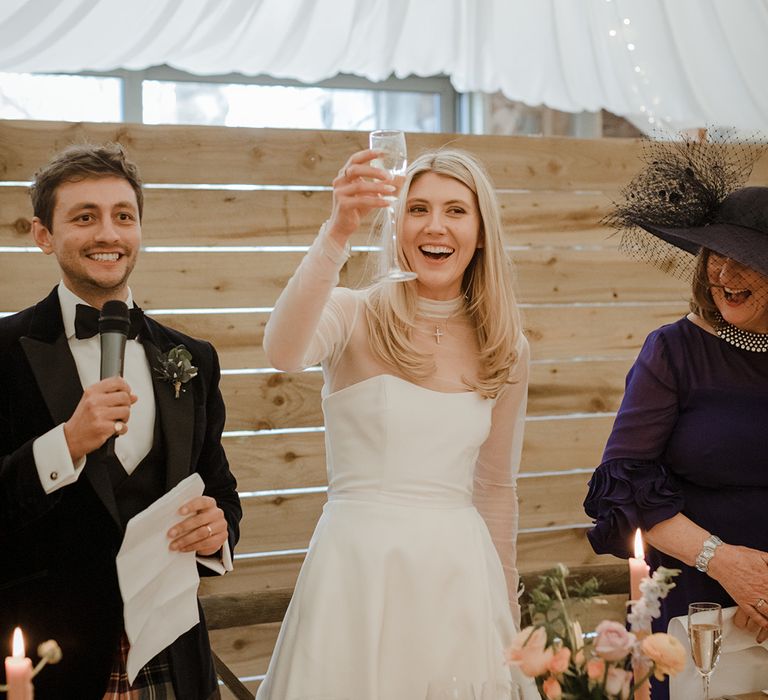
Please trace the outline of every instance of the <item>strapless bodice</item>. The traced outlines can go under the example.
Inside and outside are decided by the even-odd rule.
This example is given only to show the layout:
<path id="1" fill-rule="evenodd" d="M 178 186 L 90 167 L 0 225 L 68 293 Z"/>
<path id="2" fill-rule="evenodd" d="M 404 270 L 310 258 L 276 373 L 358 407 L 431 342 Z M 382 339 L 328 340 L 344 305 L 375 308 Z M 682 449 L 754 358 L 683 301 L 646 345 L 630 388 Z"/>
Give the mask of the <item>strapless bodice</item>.
<path id="1" fill-rule="evenodd" d="M 471 503 L 473 473 L 479 449 L 489 433 L 494 402 L 483 398 L 474 392 L 446 393 L 427 389 L 392 375 L 382 374 L 370 378 L 331 394 L 323 399 L 326 430 L 326 454 L 329 484 L 329 499 L 354 498 L 413 504 L 423 503 L 424 507 L 452 507 Z"/>

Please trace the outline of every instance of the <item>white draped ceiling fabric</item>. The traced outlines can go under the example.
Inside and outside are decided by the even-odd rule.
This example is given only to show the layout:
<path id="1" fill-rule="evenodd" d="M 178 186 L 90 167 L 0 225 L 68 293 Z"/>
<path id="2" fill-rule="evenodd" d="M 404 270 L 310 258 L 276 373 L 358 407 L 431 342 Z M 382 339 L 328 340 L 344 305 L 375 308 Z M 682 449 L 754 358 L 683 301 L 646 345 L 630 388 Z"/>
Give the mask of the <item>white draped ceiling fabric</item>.
<path id="1" fill-rule="evenodd" d="M 316 82 L 344 72 L 377 81 L 390 77 L 448 75 L 458 92 L 502 92 L 510 99 L 570 112 L 605 110 L 647 123 L 662 122 L 681 129 L 715 124 L 767 131 L 768 119 L 768 0 L 3 0 L 0 6 L 0 72 L 66 72 L 141 69 L 164 64 L 198 75 L 241 73 Z"/>

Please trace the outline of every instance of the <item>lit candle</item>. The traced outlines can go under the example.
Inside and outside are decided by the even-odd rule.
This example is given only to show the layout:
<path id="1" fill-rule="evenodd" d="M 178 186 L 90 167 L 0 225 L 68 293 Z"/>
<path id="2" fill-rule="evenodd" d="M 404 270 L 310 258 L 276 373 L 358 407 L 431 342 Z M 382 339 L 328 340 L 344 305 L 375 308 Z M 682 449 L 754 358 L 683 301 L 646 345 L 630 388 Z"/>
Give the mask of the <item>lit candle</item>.
<path id="1" fill-rule="evenodd" d="M 32 700 L 33 696 L 32 677 L 32 663 L 30 658 L 24 656 L 24 642 L 21 629 L 17 627 L 14 631 L 12 643 L 12 657 L 5 657 L 5 668 L 7 688 L 7 700 Z"/>
<path id="2" fill-rule="evenodd" d="M 641 596 L 640 589 L 640 583 L 642 579 L 648 577 L 650 572 L 649 567 L 644 558 L 644 552 L 641 531 L 637 528 L 634 543 L 634 552 L 635 556 L 629 558 L 630 580 L 630 600 L 639 600 Z"/>
<path id="3" fill-rule="evenodd" d="M 640 529 L 636 529 L 634 544 L 634 557 L 629 558 L 630 576 L 630 600 L 637 601 L 641 598 L 640 585 L 643 578 L 649 577 L 650 569 L 644 558 L 644 548 Z M 650 684 L 646 680 L 641 686 L 635 688 L 634 696 L 635 700 L 650 700 Z M 646 675 L 649 670 L 643 665 L 633 662 L 633 670 L 634 678 L 638 681 Z M 641 630 L 637 635 L 641 637 L 650 632 L 650 630 Z"/>

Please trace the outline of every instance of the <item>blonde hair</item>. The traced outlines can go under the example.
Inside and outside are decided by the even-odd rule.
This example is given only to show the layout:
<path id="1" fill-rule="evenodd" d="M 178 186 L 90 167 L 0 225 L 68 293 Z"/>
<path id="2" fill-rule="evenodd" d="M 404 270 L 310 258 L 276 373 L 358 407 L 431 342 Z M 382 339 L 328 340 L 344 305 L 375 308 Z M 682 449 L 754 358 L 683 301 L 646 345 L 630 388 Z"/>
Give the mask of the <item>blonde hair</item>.
<path id="1" fill-rule="evenodd" d="M 453 178 L 468 187 L 475 195 L 481 219 L 479 238 L 483 245 L 476 250 L 464 274 L 461 286 L 467 312 L 474 326 L 480 350 L 479 356 L 481 369 L 476 382 L 464 380 L 469 388 L 487 398 L 495 398 L 507 382 L 518 359 L 518 346 L 521 334 L 521 320 L 514 289 L 512 264 L 504 249 L 500 209 L 491 180 L 481 163 L 469 153 L 456 149 L 442 149 L 420 155 L 410 166 L 395 209 L 397 231 L 401 232 L 407 194 L 415 180 L 425 173 L 432 173 Z M 378 282 L 372 286 L 366 302 L 366 317 L 371 348 L 374 355 L 411 379 L 418 380 L 428 376 L 436 369 L 432 355 L 417 352 L 412 337 L 418 300 L 416 284 Z M 388 245 L 382 245 L 381 270 L 385 269 L 390 250 Z M 407 262 L 399 255 L 401 267 L 407 268 Z"/>

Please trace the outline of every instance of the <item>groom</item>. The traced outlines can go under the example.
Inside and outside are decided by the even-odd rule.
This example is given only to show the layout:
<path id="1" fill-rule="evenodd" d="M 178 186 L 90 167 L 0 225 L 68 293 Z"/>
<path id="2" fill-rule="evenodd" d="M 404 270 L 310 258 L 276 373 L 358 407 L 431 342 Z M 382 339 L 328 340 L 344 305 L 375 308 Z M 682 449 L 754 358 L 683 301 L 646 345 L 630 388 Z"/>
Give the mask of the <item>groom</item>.
<path id="1" fill-rule="evenodd" d="M 238 538 L 241 510 L 234 480 L 220 441 L 226 415 L 220 391 L 218 355 L 209 343 L 186 336 L 144 316 L 134 304 L 128 281 L 140 251 L 143 196 L 138 172 L 118 144 L 70 146 L 37 172 L 31 189 L 34 212 L 32 236 L 41 250 L 57 259 L 62 281 L 38 304 L 0 320 L 0 648 L 6 656 L 15 625 L 23 628 L 30 657 L 42 640 L 57 639 L 64 656 L 58 665 L 46 667 L 34 680 L 36 700 L 97 700 L 111 697 L 198 700 L 219 696 L 204 619 L 182 635 L 144 667 L 129 689 L 124 665 L 128 648 L 115 561 L 128 520 L 196 471 L 205 483 L 204 495 L 184 504 L 180 522 L 165 533 L 170 550 L 196 553 L 200 574 L 222 573 L 232 568 L 232 551 Z M 125 353 L 125 376 L 100 380 L 100 342 L 93 321 L 108 300 L 123 300 L 131 309 L 131 330 Z M 180 344 L 190 353 L 192 366 L 178 392 L 162 373 L 162 355 Z M 106 447 L 115 435 L 113 455 Z"/>

